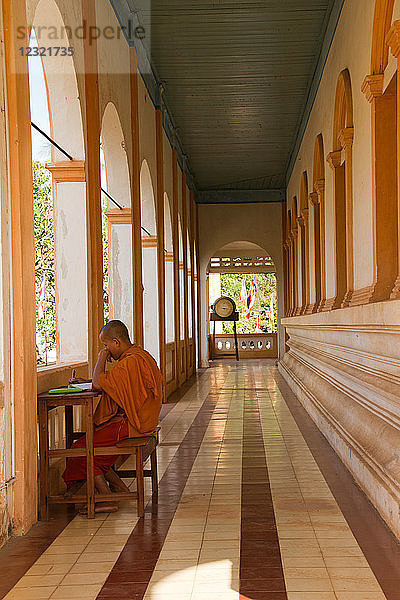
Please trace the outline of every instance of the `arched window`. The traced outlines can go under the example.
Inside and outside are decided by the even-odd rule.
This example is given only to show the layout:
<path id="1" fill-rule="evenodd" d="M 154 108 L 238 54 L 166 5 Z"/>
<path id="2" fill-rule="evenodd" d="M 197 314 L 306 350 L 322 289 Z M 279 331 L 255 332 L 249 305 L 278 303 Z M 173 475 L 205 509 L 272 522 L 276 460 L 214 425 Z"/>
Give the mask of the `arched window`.
<path id="1" fill-rule="evenodd" d="M 184 340 L 185 336 L 184 315 L 185 308 L 184 287 L 184 266 L 183 237 L 181 221 L 180 215 L 178 215 L 178 234 L 179 256 L 179 278 L 180 300 L 180 339 Z"/>
<path id="2" fill-rule="evenodd" d="M 282 240 L 283 262 L 284 284 L 284 315 L 288 316 L 289 298 L 289 263 L 288 240 L 288 229 L 287 225 L 288 219 L 288 215 L 286 203 L 282 203 Z"/>
<path id="3" fill-rule="evenodd" d="M 352 175 L 352 149 L 354 132 L 353 123 L 353 108 L 351 84 L 349 71 L 345 69 L 340 74 L 337 82 L 334 113 L 333 138 L 333 150 L 328 155 L 327 160 L 334 173 L 333 182 L 334 188 L 333 192 L 334 202 L 335 230 L 335 296 L 328 304 L 327 308 L 338 308 L 349 305 L 353 291 L 353 224 Z"/>
<path id="4" fill-rule="evenodd" d="M 362 88 L 367 100 L 371 103 L 372 131 L 372 199 L 374 238 L 374 281 L 369 297 L 364 300 L 379 301 L 400 296 L 399 222 L 397 165 L 398 161 L 397 132 L 398 128 L 397 115 L 397 69 L 384 91 L 385 70 L 388 64 L 389 45 L 396 58 L 400 53 L 398 38 L 399 21 L 395 22 L 391 28 L 393 14 L 394 0 L 376 0 L 371 51 L 371 73 L 365 77 Z"/>
<path id="5" fill-rule="evenodd" d="M 144 331 L 144 348 L 149 351 L 157 362 L 159 362 L 159 316 L 158 293 L 158 275 L 156 219 L 155 202 L 152 180 L 147 160 L 143 160 L 140 177 L 141 218 L 142 232 L 142 271 L 143 293 Z"/>
<path id="6" fill-rule="evenodd" d="M 321 310 L 325 301 L 325 203 L 324 198 L 325 182 L 324 150 L 322 133 L 316 137 L 314 149 L 313 174 L 313 190 L 310 195 L 313 208 L 314 242 L 314 270 L 315 292 L 315 302 L 313 312 Z"/>
<path id="7" fill-rule="evenodd" d="M 292 280 L 292 305 L 291 316 L 299 314 L 299 291 L 298 284 L 299 280 L 298 265 L 298 224 L 297 219 L 298 215 L 297 206 L 297 199 L 295 195 L 292 200 L 291 219 L 291 252 L 292 258 L 291 262 Z"/>
<path id="8" fill-rule="evenodd" d="M 300 247 L 301 257 L 300 261 L 301 279 L 301 313 L 306 313 L 309 305 L 310 292 L 309 271 L 309 227 L 308 204 L 308 184 L 307 173 L 303 172 L 301 177 L 300 192 L 300 214 L 298 218 L 300 237 Z"/>
<path id="9" fill-rule="evenodd" d="M 108 297 L 108 319 L 121 319 L 132 333 L 133 329 L 132 236 L 132 223 L 130 185 L 130 180 L 125 140 L 117 110 L 114 104 L 109 102 L 104 110 L 101 133 L 102 181 L 102 187 L 109 195 L 103 194 L 103 217 L 105 221 L 103 225 L 103 241 L 108 245 L 103 250 L 105 255 L 104 272 L 107 278 L 105 282 L 105 292 Z M 116 201 L 120 208 L 111 200 L 110 196 Z"/>
<path id="10" fill-rule="evenodd" d="M 53 145 L 43 146 L 45 139 L 42 134 L 35 130 L 33 138 L 36 268 L 36 291 L 38 304 L 37 321 L 39 333 L 44 331 L 46 352 L 40 352 L 44 336 L 38 335 L 37 342 L 39 358 L 38 365 L 48 362 L 78 362 L 87 360 L 88 352 L 87 242 L 86 231 L 86 191 L 84 162 L 85 158 L 81 109 L 74 60 L 71 56 L 60 56 L 56 59 L 46 54 L 40 58 L 31 58 L 29 65 L 32 121 L 47 133 L 64 149 L 68 156 Z M 35 11 L 30 46 L 54 46 L 51 36 L 51 30 L 66 31 L 60 11 L 53 0 L 40 0 Z M 46 167 L 52 176 L 47 180 L 44 164 L 47 158 Z M 40 256 L 44 257 L 44 262 L 40 262 Z M 45 149 L 47 156 L 40 153 Z M 43 218 L 47 222 L 43 228 Z M 47 242 L 42 241 L 47 234 Z"/>
<path id="11" fill-rule="evenodd" d="M 166 328 L 166 343 L 170 343 L 174 341 L 175 337 L 174 300 L 174 280 L 173 257 L 173 248 L 172 225 L 171 209 L 169 199 L 166 193 L 164 196 L 164 232 L 165 236 L 164 240 L 165 256 L 165 276 Z"/>

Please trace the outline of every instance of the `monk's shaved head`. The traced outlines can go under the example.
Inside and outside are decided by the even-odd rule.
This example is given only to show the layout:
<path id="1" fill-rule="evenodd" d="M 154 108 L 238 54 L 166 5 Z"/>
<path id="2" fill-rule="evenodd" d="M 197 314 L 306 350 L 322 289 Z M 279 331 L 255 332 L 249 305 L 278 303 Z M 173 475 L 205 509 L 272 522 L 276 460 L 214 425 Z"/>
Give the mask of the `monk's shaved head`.
<path id="1" fill-rule="evenodd" d="M 130 343 L 129 331 L 125 324 L 119 320 L 111 320 L 101 329 L 100 334 L 105 338 L 110 340 L 117 339 L 125 343 Z"/>

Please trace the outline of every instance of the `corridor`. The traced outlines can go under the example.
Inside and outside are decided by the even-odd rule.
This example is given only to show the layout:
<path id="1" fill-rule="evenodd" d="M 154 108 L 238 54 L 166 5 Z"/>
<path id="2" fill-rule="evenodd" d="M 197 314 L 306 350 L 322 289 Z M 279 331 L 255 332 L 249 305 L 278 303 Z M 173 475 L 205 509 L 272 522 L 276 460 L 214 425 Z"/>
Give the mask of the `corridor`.
<path id="1" fill-rule="evenodd" d="M 159 453 L 159 496 L 148 501 L 144 520 L 137 520 L 135 505 L 123 504 L 118 513 L 97 516 L 94 522 L 70 513 L 54 513 L 50 523 L 35 525 L 26 537 L 12 539 L 0 552 L 3 576 L 0 582 L 0 597 L 9 600 L 95 600 L 287 600 L 400 600 L 400 548 L 397 542 L 282 379 L 272 361 L 250 360 L 238 363 L 223 361 L 197 374 L 162 409 Z"/>

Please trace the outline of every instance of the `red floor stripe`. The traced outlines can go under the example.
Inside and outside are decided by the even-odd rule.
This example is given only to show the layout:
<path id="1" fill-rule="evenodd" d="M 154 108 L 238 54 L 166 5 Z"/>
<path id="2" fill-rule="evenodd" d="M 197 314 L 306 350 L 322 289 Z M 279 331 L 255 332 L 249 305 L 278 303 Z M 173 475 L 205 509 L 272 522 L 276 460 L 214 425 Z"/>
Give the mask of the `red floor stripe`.
<path id="1" fill-rule="evenodd" d="M 242 486 L 242 510 L 240 560 L 240 600 L 287 600 L 285 584 L 274 512 L 265 453 L 261 422 L 256 390 L 246 393 L 244 412 L 243 439 Z"/>
<path id="2" fill-rule="evenodd" d="M 145 517 L 139 521 L 129 538 L 120 556 L 96 600 L 142 600 L 152 575 L 183 491 L 197 455 L 202 441 L 213 414 L 220 393 L 211 393 L 204 402 L 191 426 L 159 483 L 158 499 L 154 497 L 146 507 Z M 225 378 L 225 374 L 220 381 L 221 387 Z"/>

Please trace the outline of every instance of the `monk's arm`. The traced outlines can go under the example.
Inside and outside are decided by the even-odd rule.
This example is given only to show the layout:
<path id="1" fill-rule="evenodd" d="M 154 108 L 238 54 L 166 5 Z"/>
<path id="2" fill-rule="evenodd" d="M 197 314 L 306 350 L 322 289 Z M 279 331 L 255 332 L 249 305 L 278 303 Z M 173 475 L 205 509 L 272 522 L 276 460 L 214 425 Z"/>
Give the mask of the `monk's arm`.
<path id="1" fill-rule="evenodd" d="M 103 349 L 99 353 L 95 367 L 93 372 L 92 381 L 92 389 L 98 390 L 102 389 L 99 382 L 100 375 L 104 373 L 105 369 L 106 363 L 109 359 L 110 354 L 108 350 Z"/>

